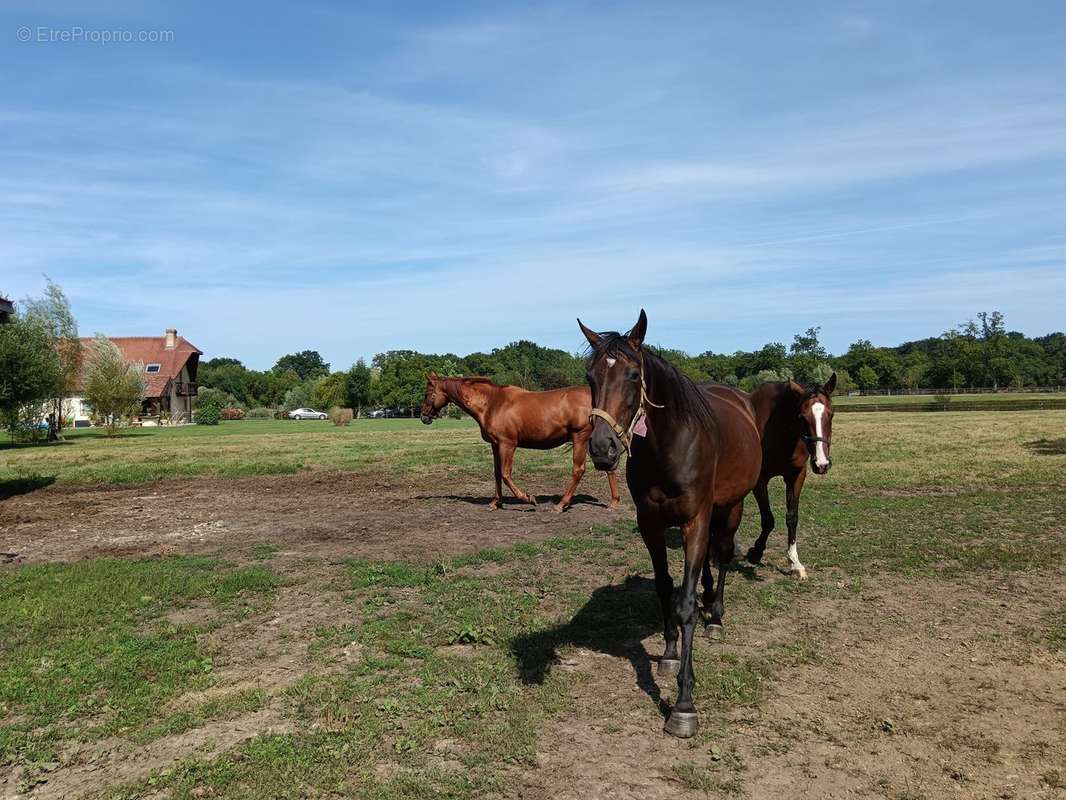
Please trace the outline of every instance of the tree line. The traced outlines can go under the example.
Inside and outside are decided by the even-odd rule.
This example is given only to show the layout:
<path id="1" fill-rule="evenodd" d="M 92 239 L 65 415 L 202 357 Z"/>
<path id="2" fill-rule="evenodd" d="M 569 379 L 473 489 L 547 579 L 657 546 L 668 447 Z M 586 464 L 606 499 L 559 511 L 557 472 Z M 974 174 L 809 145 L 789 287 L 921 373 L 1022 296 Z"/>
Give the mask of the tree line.
<path id="1" fill-rule="evenodd" d="M 1035 338 L 1007 329 L 1001 312 L 980 312 L 976 318 L 936 336 L 891 347 L 877 347 L 864 338 L 854 342 L 844 353 L 832 356 L 820 342 L 820 328 L 814 327 L 794 336 L 792 343 L 770 342 L 758 350 L 719 354 L 711 350 L 695 355 L 672 349 L 659 349 L 660 355 L 696 381 L 718 381 L 750 391 L 763 382 L 791 379 L 807 382 L 824 382 L 832 372 L 837 372 L 839 391 L 993 388 L 1061 385 L 1066 379 L 1066 334 L 1059 332 Z M 200 364 L 201 401 L 265 410 L 269 408 L 329 407 L 414 409 L 422 402 L 427 371 L 445 375 L 483 375 L 501 383 L 542 390 L 584 383 L 584 356 L 522 340 L 489 351 L 463 355 L 394 350 L 376 355 L 369 364 L 360 358 L 347 370 L 333 371 L 316 350 L 284 355 L 269 371 L 250 370 L 235 358 L 213 358 Z"/>

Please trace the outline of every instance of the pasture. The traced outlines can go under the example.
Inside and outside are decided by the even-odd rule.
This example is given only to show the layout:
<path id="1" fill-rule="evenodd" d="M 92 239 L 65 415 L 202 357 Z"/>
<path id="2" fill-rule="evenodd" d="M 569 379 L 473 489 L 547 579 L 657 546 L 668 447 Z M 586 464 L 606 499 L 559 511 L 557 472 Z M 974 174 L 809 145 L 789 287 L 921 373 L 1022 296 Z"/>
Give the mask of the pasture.
<path id="1" fill-rule="evenodd" d="M 738 562 L 728 581 L 724 640 L 697 643 L 697 694 L 703 727 L 694 740 L 674 740 L 660 731 L 677 683 L 654 674 L 662 643 L 658 605 L 626 491 L 619 512 L 606 509 L 607 480 L 590 468 L 569 513 L 551 511 L 569 476 L 569 453 L 518 451 L 514 479 L 541 500 L 537 509 L 512 503 L 490 512 L 492 456 L 471 421 L 358 421 L 346 429 L 324 423 L 253 422 L 131 432 L 113 441 L 89 431 L 50 447 L 0 447 L 0 732 L 0 796 L 40 798 L 349 797 L 386 798 L 944 797 L 1053 798 L 1066 792 L 1066 506 L 1066 410 L 919 414 L 841 414 L 834 420 L 833 471 L 806 480 L 798 545 L 811 577 L 804 583 L 786 575 L 781 486 L 772 495 L 779 523 L 760 568 Z M 750 497 L 739 539 L 746 546 L 757 536 L 758 514 Z M 670 551 L 675 577 L 681 557 L 676 534 Z"/>

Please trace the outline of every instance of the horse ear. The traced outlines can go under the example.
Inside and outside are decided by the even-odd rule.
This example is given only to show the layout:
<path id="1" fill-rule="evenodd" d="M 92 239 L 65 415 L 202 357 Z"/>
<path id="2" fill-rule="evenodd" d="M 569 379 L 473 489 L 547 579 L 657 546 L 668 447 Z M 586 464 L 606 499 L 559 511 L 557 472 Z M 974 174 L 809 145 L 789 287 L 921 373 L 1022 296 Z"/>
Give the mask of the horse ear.
<path id="1" fill-rule="evenodd" d="M 788 387 L 791 392 L 799 396 L 806 395 L 806 391 L 804 387 L 794 380 L 793 378 L 789 378 L 788 383 Z"/>
<path id="2" fill-rule="evenodd" d="M 591 346 L 595 347 L 600 343 L 601 339 L 600 335 L 583 324 L 578 317 L 577 321 L 580 328 Z"/>
<path id="3" fill-rule="evenodd" d="M 643 342 L 647 331 L 647 317 L 645 312 L 642 308 L 637 322 L 627 334 L 627 339 L 634 350 L 639 349 Z"/>
<path id="4" fill-rule="evenodd" d="M 427 379 L 428 379 L 432 381 L 436 380 L 438 377 L 435 371 L 431 371 L 427 373 Z"/>
<path id="5" fill-rule="evenodd" d="M 837 383 L 837 376 L 834 371 L 824 385 L 824 389 L 827 394 L 831 396 L 835 390 Z"/>

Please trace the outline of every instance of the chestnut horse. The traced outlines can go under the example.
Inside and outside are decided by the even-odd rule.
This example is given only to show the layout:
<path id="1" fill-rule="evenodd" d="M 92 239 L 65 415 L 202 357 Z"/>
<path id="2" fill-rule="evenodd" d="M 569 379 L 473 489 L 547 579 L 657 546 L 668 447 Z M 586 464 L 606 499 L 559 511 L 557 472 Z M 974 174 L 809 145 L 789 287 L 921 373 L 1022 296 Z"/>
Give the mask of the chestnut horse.
<path id="1" fill-rule="evenodd" d="M 762 472 L 753 492 L 758 503 L 761 517 L 761 533 L 747 553 L 747 560 L 754 565 L 761 562 L 769 534 L 774 528 L 775 520 L 770 507 L 767 484 L 774 477 L 782 477 L 786 487 L 786 522 L 788 533 L 788 556 L 791 573 L 804 580 L 808 573 L 798 557 L 797 534 L 800 495 L 806 478 L 808 459 L 814 474 L 824 475 L 832 465 L 830 454 L 832 415 L 832 394 L 836 386 L 836 374 L 832 373 L 824 386 L 816 384 L 800 384 L 794 381 L 765 383 L 750 395 L 762 436 L 763 448 Z"/>
<path id="2" fill-rule="evenodd" d="M 659 662 L 659 674 L 678 675 L 679 694 L 664 727 L 667 733 L 690 738 L 699 726 L 693 699 L 693 637 L 698 614 L 697 591 L 708 555 L 718 567 L 717 591 L 703 594 L 712 625 L 722 625 L 726 572 L 734 554 L 734 535 L 740 523 L 744 497 L 754 488 L 761 471 L 761 444 L 754 411 L 747 395 L 724 386 L 706 391 L 644 346 L 647 316 L 642 309 L 637 323 L 627 334 L 597 333 L 578 323 L 591 346 L 587 375 L 593 397 L 595 423 L 589 447 L 596 468 L 614 470 L 623 449 L 629 452 L 625 476 L 637 510 L 637 522 L 652 561 L 665 630 L 665 651 Z M 675 593 L 668 567 L 665 531 L 669 526 L 681 526 L 686 566 L 680 591 Z M 680 660 L 677 653 L 678 628 L 682 642 Z"/>
<path id="3" fill-rule="evenodd" d="M 430 424 L 444 406 L 451 401 L 478 421 L 483 439 L 492 446 L 495 477 L 495 496 L 489 508 L 497 509 L 502 501 L 502 482 L 506 484 L 518 500 L 536 505 L 536 499 L 522 491 L 512 480 L 513 455 L 516 448 L 552 449 L 569 441 L 573 443 L 573 464 L 571 481 L 555 510 L 563 511 L 570 506 L 575 491 L 584 473 L 587 449 L 592 430 L 590 422 L 591 396 L 587 387 L 574 387 L 545 391 L 531 391 L 512 386 L 501 386 L 484 377 L 447 378 L 431 373 L 427 376 L 426 394 L 421 412 L 422 422 Z M 611 493 L 611 508 L 617 507 L 620 501 L 615 471 L 609 471 L 607 476 Z"/>

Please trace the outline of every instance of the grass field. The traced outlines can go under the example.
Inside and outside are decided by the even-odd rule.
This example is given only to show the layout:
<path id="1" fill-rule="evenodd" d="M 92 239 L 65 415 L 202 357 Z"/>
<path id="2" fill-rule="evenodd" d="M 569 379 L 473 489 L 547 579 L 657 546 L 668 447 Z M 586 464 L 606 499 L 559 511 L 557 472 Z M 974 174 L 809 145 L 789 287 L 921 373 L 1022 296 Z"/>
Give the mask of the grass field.
<path id="1" fill-rule="evenodd" d="M 697 702 L 704 722 L 699 737 L 682 743 L 661 736 L 661 704 L 675 691 L 651 672 L 662 642 L 646 552 L 634 532 L 632 514 L 585 506 L 563 516 L 511 507 L 495 512 L 407 487 L 412 482 L 472 493 L 491 492 L 489 453 L 471 422 L 357 421 L 349 429 L 327 423 L 227 422 L 216 428 L 146 429 L 111 441 L 94 433 L 72 435 L 66 445 L 0 448 L 0 551 L 26 545 L 31 556 L 0 568 L 0 794 L 45 797 L 363 797 L 367 798 L 779 796 L 779 783 L 795 794 L 904 798 L 959 796 L 1055 797 L 1066 784 L 1061 676 L 1066 665 L 1066 412 L 842 415 L 834 424 L 834 467 L 827 478 L 810 477 L 804 494 L 799 550 L 813 577 L 804 583 L 782 575 L 783 534 L 775 534 L 764 566 L 738 566 L 727 588 L 727 639 L 697 646 Z M 362 555 L 357 537 L 332 545 L 322 529 L 345 525 L 320 513 L 314 487 L 327 486 L 340 472 L 365 476 L 367 501 L 350 509 L 397 530 L 419 508 L 435 514 L 440 538 L 456 542 L 455 553 L 408 561 Z M 83 536 L 112 537 L 117 544 L 134 524 L 107 505 L 143 502 L 115 486 L 179 478 L 151 486 L 161 496 L 202 478 L 199 516 L 162 515 L 167 547 L 97 556 L 72 549 L 72 560 L 33 557 L 32 543 L 61 536 L 75 544 Z M 266 515 L 253 535 L 226 533 L 237 523 L 221 500 L 231 492 L 284 492 L 288 481 L 319 474 L 326 484 L 303 483 L 283 501 L 304 508 L 318 538 L 280 532 Z M 520 451 L 515 470 L 520 483 L 559 491 L 568 472 L 568 455 Z M 530 536 L 486 549 L 462 548 L 467 532 L 529 526 Z M 757 533 L 752 507 L 740 532 L 749 543 Z M 604 495 L 598 475 L 586 477 L 583 491 Z M 206 541 L 187 535 L 202 525 L 221 532 Z"/>
<path id="2" fill-rule="evenodd" d="M 1004 392 L 992 394 L 960 394 L 946 395 L 949 399 L 944 403 L 934 395 L 873 395 L 839 396 L 834 399 L 834 407 L 839 410 L 850 411 L 941 411 L 946 410 L 969 411 L 1020 410 L 1047 410 L 1066 409 L 1066 392 Z"/>

